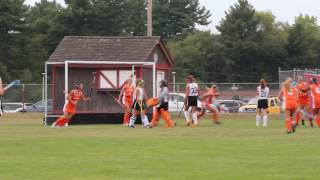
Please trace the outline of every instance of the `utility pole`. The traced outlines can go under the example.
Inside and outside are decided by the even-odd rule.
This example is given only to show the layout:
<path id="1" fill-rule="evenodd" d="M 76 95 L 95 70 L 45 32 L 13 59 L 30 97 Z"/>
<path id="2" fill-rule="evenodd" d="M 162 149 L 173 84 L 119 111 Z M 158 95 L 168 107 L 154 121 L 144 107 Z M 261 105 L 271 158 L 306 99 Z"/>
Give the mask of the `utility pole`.
<path id="1" fill-rule="evenodd" d="M 151 4 L 153 4 L 152 0 L 147 0 L 147 36 L 150 37 L 152 36 L 152 9 L 153 5 Z"/>

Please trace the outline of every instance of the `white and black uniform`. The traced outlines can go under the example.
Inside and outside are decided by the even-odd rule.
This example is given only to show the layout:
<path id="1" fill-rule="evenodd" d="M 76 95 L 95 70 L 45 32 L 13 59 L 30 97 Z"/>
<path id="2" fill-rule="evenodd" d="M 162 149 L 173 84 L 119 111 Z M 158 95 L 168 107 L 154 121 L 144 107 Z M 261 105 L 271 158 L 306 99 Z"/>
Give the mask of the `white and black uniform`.
<path id="1" fill-rule="evenodd" d="M 258 86 L 257 89 L 259 95 L 258 100 L 258 108 L 261 109 L 267 109 L 268 107 L 268 103 L 269 89 L 270 88 L 266 87 L 262 89 L 260 88 L 262 87 Z"/>
<path id="2" fill-rule="evenodd" d="M 138 110 L 144 110 L 145 108 L 144 96 L 144 92 L 143 88 L 139 87 L 137 87 L 134 92 L 133 94 L 133 98 L 134 102 L 133 105 L 133 109 Z M 141 109 L 140 106 L 137 100 L 141 100 L 142 104 L 142 105 Z M 136 96 L 137 90 L 139 90 L 139 97 Z"/>
<path id="3" fill-rule="evenodd" d="M 168 92 L 169 92 L 167 87 L 162 87 L 159 93 L 159 97 L 158 98 L 160 102 L 158 106 L 157 105 L 157 110 L 160 111 L 160 109 L 164 109 L 166 112 L 168 109 L 168 102 L 169 96 Z"/>
<path id="4" fill-rule="evenodd" d="M 189 94 L 187 94 L 188 98 L 187 105 L 188 107 L 192 106 L 196 106 L 197 108 L 197 104 L 199 92 L 199 88 L 197 83 L 190 83 L 186 85 L 189 87 Z"/>

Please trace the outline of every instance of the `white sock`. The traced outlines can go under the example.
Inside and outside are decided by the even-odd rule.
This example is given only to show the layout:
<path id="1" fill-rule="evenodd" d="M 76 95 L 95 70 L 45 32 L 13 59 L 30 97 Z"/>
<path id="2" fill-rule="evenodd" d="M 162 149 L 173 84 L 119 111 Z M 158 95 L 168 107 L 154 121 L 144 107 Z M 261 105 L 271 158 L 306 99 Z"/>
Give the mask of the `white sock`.
<path id="1" fill-rule="evenodd" d="M 52 123 L 51 127 L 56 127 L 56 122 L 55 122 L 53 123 Z"/>
<path id="2" fill-rule="evenodd" d="M 143 126 L 148 126 L 149 124 L 148 118 L 145 114 L 142 118 Z"/>
<path id="3" fill-rule="evenodd" d="M 197 117 L 197 112 L 196 112 L 192 114 L 193 124 L 196 125 L 197 125 L 198 120 Z"/>
<path id="4" fill-rule="evenodd" d="M 134 126 L 135 120 L 136 122 L 136 117 L 132 116 L 130 117 L 129 126 Z"/>
<path id="5" fill-rule="evenodd" d="M 265 115 L 263 117 L 263 126 L 267 126 L 268 122 L 268 117 L 269 116 Z"/>
<path id="6" fill-rule="evenodd" d="M 256 126 L 260 126 L 261 120 L 261 116 L 257 114 L 256 117 Z"/>
<path id="7" fill-rule="evenodd" d="M 187 122 L 190 122 L 190 116 L 189 111 L 184 111 L 184 115 Z"/>

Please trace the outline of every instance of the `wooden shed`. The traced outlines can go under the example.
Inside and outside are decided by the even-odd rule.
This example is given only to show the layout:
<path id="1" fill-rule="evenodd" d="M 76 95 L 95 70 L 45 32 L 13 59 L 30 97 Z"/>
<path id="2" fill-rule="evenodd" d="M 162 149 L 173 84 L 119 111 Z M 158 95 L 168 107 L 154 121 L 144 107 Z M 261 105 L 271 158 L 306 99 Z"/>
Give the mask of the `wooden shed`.
<path id="1" fill-rule="evenodd" d="M 121 122 L 122 110 L 121 106 L 117 104 L 113 97 L 117 97 L 126 79 L 133 75 L 136 78 L 141 78 L 145 80 L 145 86 L 148 96 L 152 97 L 156 96 L 159 81 L 164 80 L 169 81 L 173 64 L 173 61 L 163 41 L 158 37 L 118 37 L 96 36 L 66 36 L 60 43 L 45 64 L 46 80 L 45 84 L 46 98 L 51 104 L 46 108 L 45 123 L 50 124 L 55 118 L 63 113 L 62 111 L 65 100 L 66 93 L 77 83 L 84 83 L 84 92 L 88 94 L 92 88 L 91 101 L 78 104 L 77 109 L 77 113 L 72 122 L 75 123 L 108 123 Z"/>

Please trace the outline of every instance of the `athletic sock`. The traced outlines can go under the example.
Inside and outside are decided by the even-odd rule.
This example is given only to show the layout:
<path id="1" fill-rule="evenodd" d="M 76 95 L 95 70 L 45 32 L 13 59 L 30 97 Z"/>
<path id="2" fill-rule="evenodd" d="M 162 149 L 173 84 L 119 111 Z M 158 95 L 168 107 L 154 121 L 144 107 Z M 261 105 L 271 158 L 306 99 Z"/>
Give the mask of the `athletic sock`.
<path id="1" fill-rule="evenodd" d="M 312 128 L 313 126 L 313 121 L 312 123 L 313 119 L 309 118 L 309 123 Z"/>
<path id="2" fill-rule="evenodd" d="M 55 122 L 55 126 L 64 126 L 66 119 L 65 117 L 62 117 L 58 118 Z"/>
<path id="3" fill-rule="evenodd" d="M 318 114 L 316 117 L 316 123 L 320 129 L 320 116 Z"/>
<path id="4" fill-rule="evenodd" d="M 130 119 L 130 113 L 129 112 L 125 112 L 123 122 L 123 124 L 128 124 Z"/>
<path id="5" fill-rule="evenodd" d="M 129 126 L 134 126 L 135 120 L 136 122 L 136 117 L 132 116 L 130 117 Z"/>
<path id="6" fill-rule="evenodd" d="M 192 114 L 193 124 L 196 125 L 197 125 L 198 120 L 197 116 L 197 112 L 196 112 Z"/>
<path id="7" fill-rule="evenodd" d="M 300 112 L 298 111 L 296 115 L 296 124 L 298 124 L 299 126 L 300 120 Z M 302 119 L 302 121 L 303 121 L 303 120 Z"/>
<path id="8" fill-rule="evenodd" d="M 149 124 L 148 118 L 145 114 L 141 119 L 144 127 L 148 126 Z"/>
<path id="9" fill-rule="evenodd" d="M 184 111 L 184 115 L 187 122 L 190 122 L 190 116 L 189 111 Z"/>
<path id="10" fill-rule="evenodd" d="M 256 117 L 256 126 L 260 126 L 261 120 L 261 116 L 257 114 Z"/>
<path id="11" fill-rule="evenodd" d="M 265 115 L 263 117 L 263 126 L 267 126 L 268 122 L 268 117 L 269 116 Z"/>

